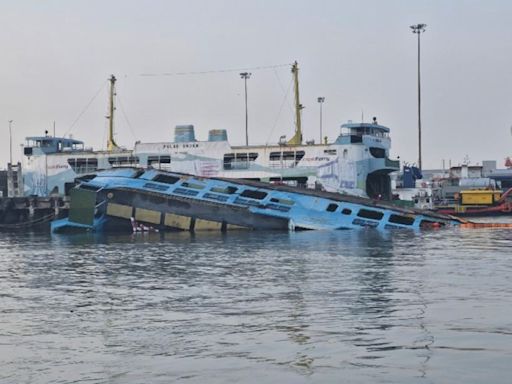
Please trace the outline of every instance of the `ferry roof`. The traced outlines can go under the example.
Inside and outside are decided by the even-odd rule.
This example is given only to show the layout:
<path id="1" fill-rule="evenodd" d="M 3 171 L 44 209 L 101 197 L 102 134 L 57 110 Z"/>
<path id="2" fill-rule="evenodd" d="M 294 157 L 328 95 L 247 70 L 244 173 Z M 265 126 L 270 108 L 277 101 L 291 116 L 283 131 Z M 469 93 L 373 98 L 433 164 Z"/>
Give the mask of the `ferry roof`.
<path id="1" fill-rule="evenodd" d="M 84 144 L 84 142 L 83 141 L 67 138 L 60 137 L 44 136 L 33 136 L 29 137 L 26 137 L 25 140 L 30 141 L 44 141 L 57 142 L 61 142 L 64 144 L 70 145 L 77 144 Z"/>
<path id="2" fill-rule="evenodd" d="M 346 123 L 341 125 L 341 128 L 357 129 L 358 128 L 368 128 L 380 130 L 384 132 L 389 133 L 390 129 L 387 127 L 377 124 L 369 123 Z"/>

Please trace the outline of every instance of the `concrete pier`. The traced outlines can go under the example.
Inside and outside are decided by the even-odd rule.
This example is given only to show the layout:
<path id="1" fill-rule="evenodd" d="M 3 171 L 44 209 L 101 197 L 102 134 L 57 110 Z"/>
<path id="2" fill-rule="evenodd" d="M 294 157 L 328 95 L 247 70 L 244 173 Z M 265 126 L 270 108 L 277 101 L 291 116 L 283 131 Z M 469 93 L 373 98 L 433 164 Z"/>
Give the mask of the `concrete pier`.
<path id="1" fill-rule="evenodd" d="M 30 196 L 26 197 L 6 197 L 0 198 L 0 229 L 8 229 L 25 228 L 42 225 L 56 218 L 66 217 L 69 209 L 69 196 L 50 196 L 46 197 Z"/>

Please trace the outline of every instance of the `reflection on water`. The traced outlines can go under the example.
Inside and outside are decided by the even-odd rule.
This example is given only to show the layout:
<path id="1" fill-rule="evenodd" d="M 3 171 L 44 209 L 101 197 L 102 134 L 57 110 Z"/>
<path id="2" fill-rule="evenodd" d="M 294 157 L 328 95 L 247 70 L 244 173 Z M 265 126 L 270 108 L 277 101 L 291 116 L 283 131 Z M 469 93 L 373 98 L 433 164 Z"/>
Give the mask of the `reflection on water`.
<path id="1" fill-rule="evenodd" d="M 449 230 L 425 232 L 354 231 L 275 233 L 248 232 L 218 233 L 170 233 L 111 236 L 88 235 L 58 236 L 30 233 L 0 233 L 0 296 L 2 304 L 0 323 L 0 382 L 87 382 L 98 383 L 183 382 L 333 382 L 345 377 L 348 382 L 478 382 L 483 376 L 490 382 L 507 382 L 508 359 L 512 353 L 510 263 L 510 230 Z"/>

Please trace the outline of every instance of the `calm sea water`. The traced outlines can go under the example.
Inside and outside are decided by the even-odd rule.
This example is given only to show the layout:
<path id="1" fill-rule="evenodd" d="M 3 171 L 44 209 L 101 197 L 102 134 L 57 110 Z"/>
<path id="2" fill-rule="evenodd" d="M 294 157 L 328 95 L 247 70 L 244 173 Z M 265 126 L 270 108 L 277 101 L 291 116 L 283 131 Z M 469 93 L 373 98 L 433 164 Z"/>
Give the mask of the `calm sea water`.
<path id="1" fill-rule="evenodd" d="M 270 233 L 247 232 L 190 234 L 184 233 L 114 236 L 51 236 L 45 233 L 0 233 L 0 383 L 324 383 L 511 383 L 512 371 L 512 230 L 475 230 L 449 229 L 423 232 L 396 231 L 384 233 L 373 230 L 324 232 Z"/>

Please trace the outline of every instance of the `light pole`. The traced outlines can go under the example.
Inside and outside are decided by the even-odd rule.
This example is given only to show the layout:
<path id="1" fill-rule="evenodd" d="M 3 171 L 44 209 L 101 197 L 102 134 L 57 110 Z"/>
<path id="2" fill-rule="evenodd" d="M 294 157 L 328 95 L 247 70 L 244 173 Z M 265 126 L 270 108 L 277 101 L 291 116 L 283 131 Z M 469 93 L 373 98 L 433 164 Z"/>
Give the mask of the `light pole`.
<path id="1" fill-rule="evenodd" d="M 318 97 L 317 100 L 320 106 L 320 142 L 318 143 L 322 144 L 323 140 L 322 139 L 322 106 L 325 100 L 325 97 Z"/>
<path id="2" fill-rule="evenodd" d="M 245 120 L 246 140 L 246 146 L 248 146 L 248 114 L 247 95 L 247 79 L 249 79 L 251 75 L 251 73 L 245 72 L 241 73 L 240 74 L 241 78 L 244 79 L 245 94 Z"/>
<path id="3" fill-rule="evenodd" d="M 8 121 L 9 125 L 9 140 L 10 158 L 10 163 L 12 166 L 12 124 L 13 120 L 10 120 Z"/>
<path id="4" fill-rule="evenodd" d="M 419 24 L 410 26 L 413 33 L 417 34 L 417 53 L 418 59 L 417 57 L 418 62 L 417 67 L 418 71 L 417 75 L 418 87 L 418 167 L 421 171 L 422 167 L 422 156 L 421 147 L 422 149 L 421 140 L 421 98 L 420 63 L 420 36 L 422 32 L 425 32 L 426 24 Z"/>

